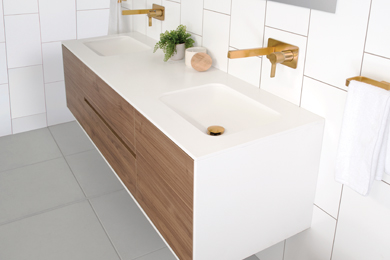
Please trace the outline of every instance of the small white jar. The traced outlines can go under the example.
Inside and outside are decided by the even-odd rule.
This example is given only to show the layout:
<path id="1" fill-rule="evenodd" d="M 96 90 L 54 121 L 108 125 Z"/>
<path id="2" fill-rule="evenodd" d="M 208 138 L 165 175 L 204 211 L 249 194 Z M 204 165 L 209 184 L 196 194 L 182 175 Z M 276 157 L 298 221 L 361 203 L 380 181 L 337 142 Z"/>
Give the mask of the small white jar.
<path id="1" fill-rule="evenodd" d="M 193 47 L 186 49 L 185 56 L 185 62 L 186 66 L 192 68 L 191 64 L 191 60 L 192 58 L 195 54 L 200 52 L 207 53 L 207 49 L 204 47 Z"/>
<path id="2" fill-rule="evenodd" d="M 185 43 L 181 43 L 183 44 L 177 44 L 176 46 L 176 50 L 177 52 L 172 55 L 170 59 L 174 61 L 180 60 L 184 58 L 185 52 Z"/>

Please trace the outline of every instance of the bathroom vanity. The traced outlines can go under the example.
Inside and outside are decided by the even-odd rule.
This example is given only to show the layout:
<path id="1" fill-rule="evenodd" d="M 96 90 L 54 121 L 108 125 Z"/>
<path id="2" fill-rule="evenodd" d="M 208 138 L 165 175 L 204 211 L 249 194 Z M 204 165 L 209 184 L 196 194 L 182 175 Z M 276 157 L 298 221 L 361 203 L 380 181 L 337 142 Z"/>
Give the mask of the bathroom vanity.
<path id="1" fill-rule="evenodd" d="M 201 73 L 186 67 L 183 61 L 163 63 L 162 53 L 152 54 L 155 41 L 141 34 L 133 33 L 121 35 L 63 42 L 63 52 L 67 103 L 70 110 L 167 244 L 180 260 L 241 260 L 310 227 L 323 132 L 323 119 L 303 109 L 214 68 L 207 72 Z M 222 136 L 206 135 L 207 126 L 212 123 L 222 125 L 227 129 Z"/>

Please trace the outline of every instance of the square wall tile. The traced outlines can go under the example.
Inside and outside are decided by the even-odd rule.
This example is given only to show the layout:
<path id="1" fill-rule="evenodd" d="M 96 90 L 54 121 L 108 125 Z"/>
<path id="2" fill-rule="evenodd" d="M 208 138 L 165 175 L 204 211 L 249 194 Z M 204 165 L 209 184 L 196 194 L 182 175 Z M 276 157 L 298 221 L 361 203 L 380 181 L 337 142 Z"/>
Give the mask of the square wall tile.
<path id="1" fill-rule="evenodd" d="M 16 135 L 11 135 L 0 138 L 0 172 L 17 168 L 61 157 L 62 155 L 48 128 L 38 130 L 32 131 Z"/>
<path id="2" fill-rule="evenodd" d="M 24 67 L 33 65 L 42 64 L 41 45 L 39 18 L 38 14 L 30 14 L 26 15 L 21 15 L 5 16 L 5 25 L 7 44 L 7 50 L 8 68 Z"/>
<path id="3" fill-rule="evenodd" d="M 203 1 L 185 0 L 181 0 L 181 24 L 185 25 L 187 26 L 187 30 L 201 36 L 202 35 L 203 27 Z"/>
<path id="4" fill-rule="evenodd" d="M 44 79 L 45 83 L 60 81 L 64 80 L 63 62 L 62 55 L 62 47 L 61 42 L 52 42 L 50 43 L 43 43 L 42 45 L 43 63 L 44 75 Z"/>
<path id="5" fill-rule="evenodd" d="M 4 15 L 8 15 L 25 14 L 38 13 L 38 2 L 34 0 L 35 1 L 27 0 L 22 0 L 18 1 L 12 0 L 3 0 L 4 10 Z"/>
<path id="6" fill-rule="evenodd" d="M 113 193 L 107 195 L 92 199 L 91 203 L 96 213 L 106 230 L 116 248 L 123 259 L 135 259 L 149 253 L 165 247 L 165 243 L 157 233 L 153 227 L 146 218 L 134 201 L 126 191 L 124 190 Z"/>
<path id="7" fill-rule="evenodd" d="M 78 123 L 74 121 L 75 122 L 71 122 L 48 127 L 55 140 L 61 150 L 62 154 L 65 156 L 86 151 L 95 149 L 95 146 L 91 142 L 87 136 Z"/>
<path id="8" fill-rule="evenodd" d="M 68 122 L 75 120 L 74 116 L 72 114 L 69 110 L 66 103 L 66 97 L 64 80 L 59 82 L 49 83 L 45 84 L 46 109 L 47 111 L 47 121 L 49 126 L 63 123 Z"/>
<path id="9" fill-rule="evenodd" d="M 40 114 L 26 116 L 18 118 L 12 119 L 13 133 L 14 134 L 25 132 L 42 128 L 47 127 L 47 124 L 46 113 L 42 113 Z"/>
<path id="10" fill-rule="evenodd" d="M 148 26 L 149 22 L 147 18 L 146 35 L 149 36 L 151 38 L 156 39 L 154 40 L 159 41 L 161 32 L 162 32 L 162 21 L 155 19 L 152 18 L 152 26 Z M 154 3 L 155 4 L 162 5 L 162 0 L 147 0 L 147 9 L 151 9 Z"/>
<path id="11" fill-rule="evenodd" d="M 231 1 L 233 0 L 204 0 L 204 8 L 210 10 L 230 15 L 231 9 Z"/>
<path id="12" fill-rule="evenodd" d="M 338 0 L 336 14 L 328 13 L 320 11 L 312 10 L 311 13 L 305 70 L 305 75 L 318 80 L 346 90 L 345 83 L 346 78 L 359 75 L 362 61 L 370 6 L 370 0 L 360 0 L 358 5 L 354 0 Z M 343 43 L 348 43 L 348 49 L 340 48 Z"/>
<path id="13" fill-rule="evenodd" d="M 100 260 L 118 260 L 120 259 L 91 207 L 87 201 L 78 203 L 47 212 L 4 225 L 0 226 L 0 250 L 2 259 L 36 259 L 43 260 L 62 259 L 83 260 L 87 259 Z"/>
<path id="14" fill-rule="evenodd" d="M 146 35 L 147 19 L 146 15 L 131 15 L 133 18 L 133 30 L 135 31 Z M 138 1 L 133 1 L 133 9 L 146 9 L 146 0 L 136 0 Z"/>
<path id="15" fill-rule="evenodd" d="M 40 16 L 41 27 L 42 37 L 42 42 L 48 42 L 65 40 L 74 39 L 76 38 L 76 7 L 75 1 L 61 1 L 43 0 L 39 0 Z"/>
<path id="16" fill-rule="evenodd" d="M 81 11 L 77 11 L 77 39 L 80 39 L 93 37 L 104 36 L 108 34 L 109 9 L 100 9 L 102 10 Z"/>
<path id="17" fill-rule="evenodd" d="M 261 48 L 263 45 L 264 23 L 265 16 L 266 2 L 265 0 L 232 0 L 231 26 L 230 33 L 230 46 L 240 49 L 255 48 Z"/>
<path id="18" fill-rule="evenodd" d="M 388 10 L 390 10 L 390 2 L 386 0 L 373 0 L 371 7 L 371 12 L 366 42 L 365 51 L 371 53 L 390 58 L 390 51 L 388 47 L 388 42 L 390 42 L 390 33 L 389 35 L 390 28 L 390 24 L 388 21 Z"/>
<path id="19" fill-rule="evenodd" d="M 267 8 L 266 25 L 274 28 L 279 29 L 306 36 L 308 35 L 308 29 L 310 17 L 310 9 L 276 2 L 268 1 L 267 4 Z M 280 18 L 283 17 L 283 19 Z"/>
<path id="20" fill-rule="evenodd" d="M 0 42 L 5 42 L 4 27 L 4 23 L 3 10 L 3 6 L 4 5 L 0 4 Z"/>
<path id="21" fill-rule="evenodd" d="M 203 42 L 203 46 L 207 48 L 209 54 L 213 60 L 213 66 L 227 73 L 227 67 L 228 63 L 227 54 L 229 47 L 230 16 L 210 11 L 204 10 L 204 19 Z"/>
<path id="22" fill-rule="evenodd" d="M 11 119 L 10 107 L 9 96 L 9 91 L 7 83 L 2 85 L 0 85 L 0 136 L 3 136 L 12 134 Z"/>
<path id="23" fill-rule="evenodd" d="M 12 119 L 16 118 L 45 113 L 45 103 L 44 88 L 42 66 L 38 65 L 39 66 L 23 67 L 24 68 L 10 69 L 9 72 L 9 83 L 10 91 L 11 103 Z"/>
<path id="24" fill-rule="evenodd" d="M 388 242 L 390 239 L 390 185 L 379 181 L 374 181 L 372 188 L 368 196 L 362 196 L 349 188 L 344 186 L 340 211 L 334 247 L 332 260 L 340 260 L 351 259 L 356 260 L 379 259 L 390 259 L 390 252 Z"/>
<path id="25" fill-rule="evenodd" d="M 299 47 L 299 52 L 298 65 L 296 69 L 285 66 L 281 64 L 277 64 L 276 69 L 276 74 L 274 78 L 270 78 L 271 68 L 271 62 L 264 55 L 262 64 L 260 89 L 261 88 L 265 90 L 289 101 L 299 106 L 300 101 L 303 77 L 303 70 L 304 66 L 307 37 L 306 37 L 291 33 L 266 27 L 265 31 L 264 46 L 267 46 L 268 42 L 268 38 L 276 39 Z"/>
<path id="26" fill-rule="evenodd" d="M 258 57 L 247 57 L 249 58 L 229 59 L 228 62 L 229 62 L 228 67 L 228 73 L 236 77 L 249 83 L 258 88 L 260 83 L 260 75 L 262 60 L 262 58 Z M 230 50 L 234 50 L 234 48 L 230 48 Z"/>
<path id="27" fill-rule="evenodd" d="M 87 197 L 89 197 L 120 190 L 124 188 L 116 176 L 116 175 L 98 151 L 96 149 L 84 152 L 71 155 L 66 157 L 67 162 Z"/>
<path id="28" fill-rule="evenodd" d="M 285 241 L 282 241 L 277 244 L 266 249 L 256 254 L 257 257 L 261 260 L 283 260 L 284 250 L 285 245 Z"/>
<path id="29" fill-rule="evenodd" d="M 82 10 L 95 9 L 99 9 L 110 8 L 110 0 L 77 0 L 77 10 Z"/>
<path id="30" fill-rule="evenodd" d="M 175 30 L 180 24 L 180 11 L 181 7 L 179 3 L 174 3 L 170 1 L 162 0 L 162 4 L 165 8 L 165 21 L 162 22 L 162 32 L 173 30 Z"/>
<path id="31" fill-rule="evenodd" d="M 390 67 L 390 59 L 388 59 L 365 53 L 364 56 L 362 70 L 362 76 L 368 77 L 378 81 L 383 81 L 390 82 L 390 73 L 389 75 Z"/>
<path id="32" fill-rule="evenodd" d="M 0 223 L 6 222 L 45 210 L 79 200 L 85 197 L 64 158 L 59 158 L 3 172 L 0 173 L 0 196 L 2 199 L 2 203 L 0 207 Z"/>
<path id="33" fill-rule="evenodd" d="M 166 247 L 163 247 L 165 248 L 153 252 L 145 255 L 141 257 L 136 259 L 137 260 L 177 260 L 177 258 L 171 251 L 171 250 Z"/>
<path id="34" fill-rule="evenodd" d="M 191 34 L 191 38 L 195 41 L 194 43 L 194 47 L 199 47 L 203 46 L 202 41 L 202 36 L 200 36 L 190 32 L 187 29 L 187 32 Z"/>
<path id="35" fill-rule="evenodd" d="M 312 223 L 310 228 L 286 240 L 284 255 L 284 260 L 314 260 L 327 260 L 331 259 L 331 254 L 335 230 L 336 224 L 336 220 L 331 217 L 323 211 L 315 206 L 314 208 L 313 215 Z"/>
<path id="36" fill-rule="evenodd" d="M 347 92 L 312 79 L 304 77 L 301 102 L 301 107 L 306 109 L 324 118 L 325 118 L 325 124 L 320 163 L 317 184 L 315 203 L 317 205 L 335 218 L 337 218 L 340 200 L 342 185 L 334 180 L 334 176 L 335 164 L 338 147 L 339 139 L 344 112 L 345 102 L 346 102 Z"/>
<path id="37" fill-rule="evenodd" d="M 6 52 L 6 48 L 5 43 L 0 43 L 0 84 L 4 84 L 8 83 L 8 72 L 7 65 Z"/>

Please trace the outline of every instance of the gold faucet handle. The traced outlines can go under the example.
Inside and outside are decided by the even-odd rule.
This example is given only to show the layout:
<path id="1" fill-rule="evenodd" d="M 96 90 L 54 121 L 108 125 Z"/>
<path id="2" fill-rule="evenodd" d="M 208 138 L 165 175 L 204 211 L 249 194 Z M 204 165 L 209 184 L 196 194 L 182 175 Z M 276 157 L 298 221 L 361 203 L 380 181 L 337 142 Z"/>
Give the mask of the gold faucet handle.
<path id="1" fill-rule="evenodd" d="M 267 57 L 270 61 L 272 65 L 271 68 L 271 78 L 275 77 L 276 71 L 276 66 L 278 63 L 282 63 L 286 61 L 291 61 L 294 59 L 294 55 L 292 51 L 282 51 L 280 52 L 274 52 L 268 55 L 267 56 Z"/>

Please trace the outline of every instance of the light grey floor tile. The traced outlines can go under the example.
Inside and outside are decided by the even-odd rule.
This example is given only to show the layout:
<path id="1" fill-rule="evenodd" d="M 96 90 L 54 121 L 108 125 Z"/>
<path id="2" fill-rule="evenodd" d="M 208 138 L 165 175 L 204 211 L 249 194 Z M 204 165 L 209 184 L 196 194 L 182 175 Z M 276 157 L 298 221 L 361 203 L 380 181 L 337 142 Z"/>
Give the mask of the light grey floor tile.
<path id="1" fill-rule="evenodd" d="M 3 171 L 13 169 L 31 164 L 48 160 L 61 157 L 62 155 L 48 129 L 41 129 L 32 131 L 14 135 L 5 136 L 0 138 L 0 172 Z"/>
<path id="2" fill-rule="evenodd" d="M 259 260 L 259 258 L 257 256 L 253 255 L 249 257 L 244 259 L 245 260 Z"/>
<path id="3" fill-rule="evenodd" d="M 0 173 L 0 223 L 19 218 L 51 208 L 75 201 L 85 197 L 82 191 L 64 159 L 56 159 L 23 167 L 3 172 Z"/>
<path id="4" fill-rule="evenodd" d="M 84 202 L 78 203 L 14 222 L 0 226 L 0 259 L 5 260 L 88 260 L 114 260 L 119 259 L 113 247 L 101 226 L 88 202 Z"/>
<path id="5" fill-rule="evenodd" d="M 152 252 L 165 247 L 165 244 L 127 192 L 124 190 L 99 197 L 91 200 L 92 205 L 116 248 L 121 256 L 122 260 L 128 260 L 145 255 Z"/>
<path id="6" fill-rule="evenodd" d="M 82 188 L 88 197 L 122 189 L 123 185 L 119 181 L 112 170 L 101 156 L 97 150 L 93 150 L 85 152 L 76 154 L 65 157 L 79 182 Z"/>
<path id="7" fill-rule="evenodd" d="M 177 260 L 177 259 L 170 250 L 166 247 L 164 248 L 148 254 L 144 256 L 134 259 L 136 260 Z"/>
<path id="8" fill-rule="evenodd" d="M 74 122 L 66 123 L 62 124 L 49 127 L 49 128 L 55 139 L 62 152 L 65 156 L 68 155 L 94 149 L 94 146 L 77 123 L 78 122 L 72 121 Z"/>

